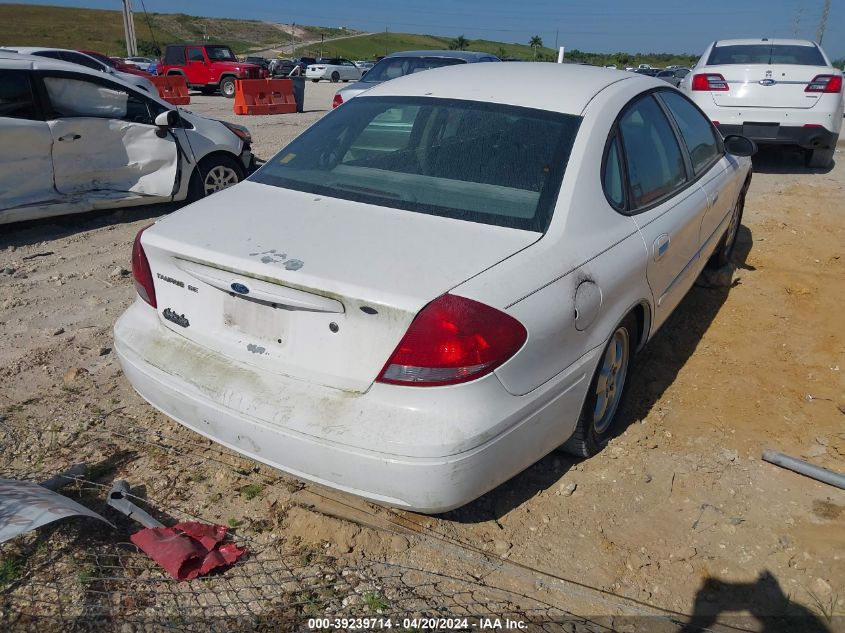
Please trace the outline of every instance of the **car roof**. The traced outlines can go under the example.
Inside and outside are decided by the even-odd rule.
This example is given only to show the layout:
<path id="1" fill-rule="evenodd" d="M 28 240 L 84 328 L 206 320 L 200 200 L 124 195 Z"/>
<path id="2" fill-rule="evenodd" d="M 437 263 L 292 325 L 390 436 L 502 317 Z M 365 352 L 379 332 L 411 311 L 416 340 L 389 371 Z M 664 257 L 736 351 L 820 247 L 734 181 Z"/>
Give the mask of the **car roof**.
<path id="1" fill-rule="evenodd" d="M 31 54 L 35 52 L 49 51 L 68 52 L 78 53 L 83 51 L 79 51 L 71 49 L 40 46 L 9 46 L 3 46 L 2 49 L 10 51 L 14 51 L 21 54 Z"/>
<path id="2" fill-rule="evenodd" d="M 447 50 L 416 50 L 412 51 L 402 51 L 392 53 L 385 58 L 400 57 L 447 57 L 457 59 L 461 59 L 469 61 L 476 61 L 484 57 L 496 57 L 491 53 L 487 53 L 471 51 Z"/>
<path id="3" fill-rule="evenodd" d="M 137 91 L 137 86 L 124 80 L 118 75 L 113 74 L 105 75 L 101 72 L 78 64 L 55 59 L 21 53 L 9 52 L 21 49 L 2 47 L 0 51 L 0 68 L 14 70 L 50 70 L 70 72 L 83 75 L 88 75 L 100 79 L 104 78 Z M 28 47 L 32 50 L 38 51 L 43 50 L 63 50 L 61 49 L 44 49 L 33 47 Z M 154 97 L 156 95 L 146 95 Z"/>
<path id="4" fill-rule="evenodd" d="M 651 87 L 665 87 L 665 82 L 648 76 L 616 70 L 590 66 L 557 64 L 542 62 L 531 62 L 522 64 L 465 64 L 433 69 L 400 77 L 378 84 L 359 96 L 365 98 L 381 96 L 430 96 L 438 98 L 500 103 L 570 114 L 580 115 L 594 96 L 609 86 L 621 81 L 636 82 L 645 90 Z"/>
<path id="5" fill-rule="evenodd" d="M 757 38 L 755 39 L 743 39 L 721 40 L 714 42 L 714 47 L 744 45 L 758 45 L 762 44 L 775 45 L 788 45 L 799 46 L 816 47 L 815 43 L 808 40 L 772 38 Z"/>

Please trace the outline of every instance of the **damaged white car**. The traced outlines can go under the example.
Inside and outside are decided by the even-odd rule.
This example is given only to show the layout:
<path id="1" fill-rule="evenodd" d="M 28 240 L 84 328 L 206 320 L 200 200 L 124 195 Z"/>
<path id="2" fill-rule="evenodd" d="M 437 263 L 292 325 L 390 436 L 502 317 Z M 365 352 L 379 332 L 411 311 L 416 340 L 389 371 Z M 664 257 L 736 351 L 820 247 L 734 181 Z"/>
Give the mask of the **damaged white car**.
<path id="1" fill-rule="evenodd" d="M 321 119 L 240 185 L 168 216 L 138 234 L 131 257 L 139 298 L 115 324 L 115 348 L 128 380 L 145 399 L 180 423 L 235 450 L 297 476 L 387 504 L 428 513 L 460 506 L 507 480 L 562 444 L 577 455 L 594 455 L 613 435 L 633 356 L 668 318 L 708 262 L 721 267 L 731 257 L 751 176 L 752 141 L 739 136 L 724 139 L 696 106 L 666 82 L 636 74 L 579 65 L 535 64 L 464 64 L 401 77 L 372 88 Z"/>
<path id="2" fill-rule="evenodd" d="M 197 199 L 243 180 L 252 166 L 251 139 L 246 128 L 199 116 L 171 105 L 119 79 L 74 64 L 32 56 L 0 53 L 0 224 L 114 207 Z"/>

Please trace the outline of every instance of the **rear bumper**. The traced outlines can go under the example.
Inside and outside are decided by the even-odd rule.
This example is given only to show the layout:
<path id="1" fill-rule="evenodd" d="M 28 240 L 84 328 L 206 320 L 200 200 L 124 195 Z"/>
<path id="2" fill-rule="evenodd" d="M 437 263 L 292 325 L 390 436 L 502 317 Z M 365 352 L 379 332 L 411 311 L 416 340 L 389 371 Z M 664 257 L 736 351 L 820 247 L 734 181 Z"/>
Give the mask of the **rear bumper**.
<path id="1" fill-rule="evenodd" d="M 161 325 L 156 311 L 138 300 L 115 324 L 115 348 L 127 379 L 145 400 L 181 424 L 242 454 L 306 480 L 332 487 L 384 504 L 427 513 L 444 512 L 471 501 L 528 467 L 567 439 L 573 431 L 598 354 L 593 351 L 556 378 L 526 396 L 509 395 L 493 375 L 457 388 L 420 389 L 375 385 L 366 393 L 350 393 L 268 373 L 230 360 L 193 343 Z"/>
<path id="2" fill-rule="evenodd" d="M 795 145 L 808 149 L 827 149 L 836 147 L 839 134 L 822 127 L 816 127 L 773 125 L 769 125 L 770 132 L 762 134 L 749 132 L 753 123 L 734 125 L 719 123 L 718 128 L 724 137 L 732 134 L 747 136 L 761 145 Z"/>

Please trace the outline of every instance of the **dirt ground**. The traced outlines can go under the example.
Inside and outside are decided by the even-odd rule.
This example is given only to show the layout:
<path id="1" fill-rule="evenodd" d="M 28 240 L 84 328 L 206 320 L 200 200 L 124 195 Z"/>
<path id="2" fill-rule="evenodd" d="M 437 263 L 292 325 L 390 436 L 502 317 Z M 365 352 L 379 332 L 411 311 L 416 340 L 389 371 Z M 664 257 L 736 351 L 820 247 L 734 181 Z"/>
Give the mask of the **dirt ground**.
<path id="1" fill-rule="evenodd" d="M 557 609 L 582 615 L 694 613 L 708 624 L 717 614 L 810 614 L 823 630 L 845 629 L 845 492 L 760 461 L 762 450 L 771 448 L 845 473 L 845 155 L 841 145 L 831 171 L 805 170 L 797 153 L 759 153 L 735 257 L 737 268 L 731 288 L 695 287 L 639 358 L 623 415 L 626 430 L 599 455 L 583 462 L 557 452 L 470 505 L 436 518 L 381 508 L 343 494 L 299 482 L 215 446 L 154 411 L 128 385 L 111 350 L 111 325 L 136 296 L 127 268 L 134 233 L 173 206 L 109 212 L 0 227 L 0 355 L 0 476 L 38 480 L 80 461 L 94 465 L 87 478 L 106 486 L 116 477 L 127 479 L 157 506 L 231 525 L 237 532 L 292 548 L 325 552 L 345 561 L 373 560 L 411 565 L 537 596 Z M 266 159 L 329 108 L 336 85 L 307 83 L 306 114 L 250 118 L 231 115 L 231 100 L 194 95 L 191 110 L 249 125 L 258 157 Z M 99 511 L 101 499 L 83 497 Z M 760 622 L 751 619 L 747 630 L 760 630 Z M 0 556 L 15 555 L 6 545 Z"/>

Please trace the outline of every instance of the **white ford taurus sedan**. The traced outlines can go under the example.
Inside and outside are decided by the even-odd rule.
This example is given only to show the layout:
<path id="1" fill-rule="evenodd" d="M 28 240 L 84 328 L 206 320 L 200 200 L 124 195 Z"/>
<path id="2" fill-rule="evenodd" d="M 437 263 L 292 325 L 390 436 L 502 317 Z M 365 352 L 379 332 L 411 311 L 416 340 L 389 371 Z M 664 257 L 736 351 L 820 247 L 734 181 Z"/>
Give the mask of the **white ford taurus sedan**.
<path id="1" fill-rule="evenodd" d="M 697 107 L 664 81 L 622 71 L 549 64 L 472 64 L 439 69 L 383 83 L 321 119 L 244 182 L 168 216 L 138 234 L 131 258 L 139 297 L 115 325 L 115 347 L 128 379 L 146 400 L 182 424 L 237 451 L 297 476 L 394 506 L 432 513 L 458 507 L 490 490 L 561 445 L 582 457 L 598 452 L 611 437 L 633 357 L 671 314 L 707 263 L 723 264 L 731 255 L 751 174 L 752 142 L 740 136 L 723 139 Z"/>

